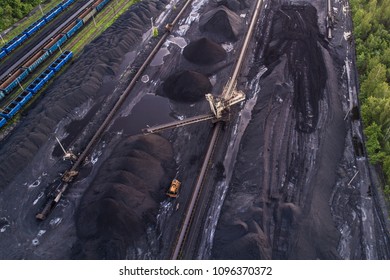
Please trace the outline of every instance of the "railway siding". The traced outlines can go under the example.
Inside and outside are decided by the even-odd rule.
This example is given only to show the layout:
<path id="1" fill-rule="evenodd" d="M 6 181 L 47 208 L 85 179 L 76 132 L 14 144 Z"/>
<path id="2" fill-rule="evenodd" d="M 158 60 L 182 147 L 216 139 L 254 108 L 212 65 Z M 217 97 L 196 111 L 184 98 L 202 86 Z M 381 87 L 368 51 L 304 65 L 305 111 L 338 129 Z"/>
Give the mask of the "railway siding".
<path id="1" fill-rule="evenodd" d="M 109 0 L 97 0 L 91 4 L 91 0 L 88 4 L 89 6 L 76 13 L 76 17 L 70 25 L 59 30 L 55 35 L 45 42 L 41 50 L 38 51 L 24 61 L 18 63 L 22 66 L 14 72 L 0 84 L 0 100 L 6 100 L 7 96 L 11 94 L 13 90 L 19 86 L 22 87 L 22 83 L 28 76 L 34 72 L 36 68 L 52 55 L 54 55 L 57 50 L 61 50 L 61 46 L 77 32 L 98 12 L 102 10 Z M 19 93 L 16 98 L 11 99 L 13 100 L 3 107 L 3 111 L 7 112 L 9 106 L 14 106 L 11 104 L 19 104 L 12 109 L 12 115 L 8 113 L 4 113 L 5 121 L 3 119 L 0 128 L 6 125 L 7 122 L 20 110 L 28 103 L 24 97 L 21 104 L 17 103 L 19 99 Z M 34 94 L 38 92 L 54 74 L 48 68 L 42 72 L 49 71 L 48 75 L 46 75 L 47 79 L 43 78 L 41 79 L 37 78 L 29 85 L 27 89 L 36 91 Z M 73 2 L 68 0 L 61 3 L 51 10 L 44 18 L 47 22 L 53 19 L 58 14 Z M 41 20 L 37 20 L 37 24 L 39 24 Z"/>

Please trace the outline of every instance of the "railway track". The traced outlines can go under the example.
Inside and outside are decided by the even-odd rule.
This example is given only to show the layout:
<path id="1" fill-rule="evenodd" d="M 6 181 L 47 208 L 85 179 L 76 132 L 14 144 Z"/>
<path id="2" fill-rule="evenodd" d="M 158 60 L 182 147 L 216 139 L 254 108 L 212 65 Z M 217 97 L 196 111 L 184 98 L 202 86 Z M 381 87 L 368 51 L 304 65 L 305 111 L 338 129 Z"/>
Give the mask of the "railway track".
<path id="1" fill-rule="evenodd" d="M 13 54 L 7 61 L 2 61 L 0 69 L 0 80 L 3 80 L 7 77 L 11 75 L 25 63 L 29 58 L 34 56 L 39 50 L 53 38 L 59 34 L 60 34 L 62 30 L 81 14 L 83 10 L 97 0 L 90 0 L 80 7 L 79 3 L 74 4 L 69 11 L 52 22 L 49 29 L 45 29 L 43 33 L 37 34 L 37 36 L 34 36 L 33 40 L 20 48 Z M 24 49 L 31 48 L 26 54 Z M 72 15 L 69 17 L 68 13 L 73 11 Z M 73 12 L 75 9 L 78 11 Z M 53 28 L 53 23 L 54 25 L 54 31 Z M 62 20 L 67 19 L 64 21 Z M 49 26 L 45 27 L 48 28 Z"/>
<path id="2" fill-rule="evenodd" d="M 40 18 L 31 24 L 19 34 L 10 40 L 1 48 L 0 53 L 0 61 L 9 57 L 10 54 L 17 50 L 20 45 L 24 45 L 37 34 L 41 28 L 46 29 L 48 23 L 50 27 L 51 26 L 56 24 L 51 24 L 53 20 L 56 21 L 55 18 L 60 15 L 64 18 L 67 13 L 73 9 L 68 7 L 73 4 L 75 0 L 66 0 L 61 2 L 45 14 Z M 57 21 L 61 22 L 61 20 Z"/>
<path id="3" fill-rule="evenodd" d="M 194 225 L 194 217 L 197 211 L 199 198 L 210 167 L 212 164 L 212 160 L 214 152 L 217 146 L 218 140 L 222 130 L 222 126 L 219 121 L 213 128 L 212 134 L 204 160 L 189 203 L 184 215 L 184 219 L 178 233 L 178 236 L 172 250 L 171 259 L 181 259 L 186 257 L 186 249 L 191 252 L 191 249 L 197 241 L 198 234 L 190 229 L 195 228 L 199 229 L 202 227 Z M 250 22 L 249 27 L 244 40 L 239 57 L 233 69 L 232 75 L 223 92 L 221 97 L 231 95 L 235 88 L 240 71 L 245 60 L 246 54 L 257 22 L 259 17 L 263 2 L 262 0 L 258 0 Z"/>
<path id="4" fill-rule="evenodd" d="M 31 56 L 26 55 L 26 60 L 19 60 L 19 64 L 21 61 L 21 66 L 13 65 L 18 68 L 0 83 L 0 106 L 4 108 L 0 112 L 0 128 L 10 121 L 15 114 L 25 106 L 27 102 L 24 97 L 28 95 L 28 90 L 33 96 L 38 92 L 34 91 L 30 91 L 29 88 L 34 87 L 33 83 L 38 79 L 48 81 L 44 78 L 51 70 L 44 70 L 45 72 L 35 79 L 32 83 L 28 85 L 26 90 L 23 88 L 21 83 L 28 77 L 35 74 L 36 71 L 41 64 L 52 57 L 59 49 L 62 53 L 61 45 L 68 41 L 73 39 L 73 37 L 82 27 L 90 22 L 94 15 L 100 12 L 110 0 L 91 0 L 78 9 L 73 15 L 56 29 L 46 40 L 35 46 L 38 50 Z M 13 92 L 20 87 L 23 90 L 16 98 Z M 19 100 L 26 101 L 21 103 L 20 104 Z M 77 3 L 81 5 L 82 3 Z"/>
<path id="5" fill-rule="evenodd" d="M 95 145 L 101 137 L 103 133 L 111 122 L 113 118 L 125 101 L 140 78 L 142 74 L 152 61 L 154 57 L 163 45 L 169 36 L 171 31 L 177 24 L 186 10 L 194 0 L 187 0 L 181 7 L 177 5 L 177 14 L 173 21 L 169 23 L 165 26 L 165 32 L 158 41 L 145 60 L 143 64 L 139 67 L 131 81 L 124 91 L 120 96 L 107 116 L 104 121 L 96 131 L 88 143 L 70 169 L 65 172 L 62 178 L 62 182 L 57 187 L 55 191 L 50 193 L 50 196 L 47 200 L 41 212 L 36 215 L 37 220 L 44 220 L 47 216 L 60 200 L 69 187 L 75 176 L 77 176 L 79 168 L 90 153 Z"/>

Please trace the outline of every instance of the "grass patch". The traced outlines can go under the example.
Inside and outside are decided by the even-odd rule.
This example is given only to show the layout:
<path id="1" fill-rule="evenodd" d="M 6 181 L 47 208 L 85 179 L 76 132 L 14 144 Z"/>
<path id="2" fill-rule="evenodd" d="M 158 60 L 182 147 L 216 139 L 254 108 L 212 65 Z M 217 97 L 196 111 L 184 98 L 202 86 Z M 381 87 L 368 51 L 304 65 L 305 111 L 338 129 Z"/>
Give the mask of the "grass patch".
<path id="1" fill-rule="evenodd" d="M 84 47 L 86 45 L 92 41 L 101 34 L 118 19 L 118 17 L 124 13 L 127 9 L 140 0 L 130 0 L 132 1 L 124 0 L 112 0 L 103 10 L 94 17 L 95 21 L 92 19 L 77 35 L 74 39 L 70 41 L 68 49 L 72 50 L 75 56 L 78 56 Z"/>

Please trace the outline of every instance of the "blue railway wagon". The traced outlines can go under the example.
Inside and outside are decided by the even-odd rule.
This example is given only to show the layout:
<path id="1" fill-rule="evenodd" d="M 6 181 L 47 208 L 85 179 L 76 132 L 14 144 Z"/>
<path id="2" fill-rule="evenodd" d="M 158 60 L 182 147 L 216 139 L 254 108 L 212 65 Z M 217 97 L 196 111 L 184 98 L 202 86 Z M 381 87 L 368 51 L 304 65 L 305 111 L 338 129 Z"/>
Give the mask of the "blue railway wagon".
<path id="1" fill-rule="evenodd" d="M 33 82 L 28 86 L 26 90 L 31 92 L 34 95 L 42 88 L 47 81 L 43 78 L 41 78 L 41 74 L 40 76 L 33 80 Z"/>
<path id="2" fill-rule="evenodd" d="M 14 37 L 3 46 L 2 49 L 8 54 L 15 48 L 19 45 L 17 45 L 18 38 L 16 37 Z"/>
<path id="3" fill-rule="evenodd" d="M 43 27 L 46 23 L 47 22 L 43 19 L 45 18 L 43 18 L 39 19 L 37 22 L 36 20 L 36 25 L 39 29 Z"/>
<path id="4" fill-rule="evenodd" d="M 65 33 L 67 37 L 68 38 L 69 38 L 74 35 L 74 33 L 80 29 L 83 25 L 84 23 L 81 19 L 77 19 L 76 21 L 72 23 L 69 27 L 71 27 L 70 29 L 66 28 L 63 33 Z"/>
<path id="5" fill-rule="evenodd" d="M 54 72 L 58 72 L 66 62 L 70 60 L 72 58 L 73 54 L 71 51 L 66 51 L 58 57 L 49 67 L 49 69 L 53 70 Z"/>
<path id="6" fill-rule="evenodd" d="M 103 8 L 110 0 L 103 0 L 101 3 L 96 6 L 96 9 L 98 12 L 102 10 Z"/>
<path id="7" fill-rule="evenodd" d="M 26 29 L 22 32 L 25 34 L 30 37 L 32 34 L 36 32 L 46 24 L 46 23 L 43 17 L 32 24 Z"/>
<path id="8" fill-rule="evenodd" d="M 54 72 L 58 72 L 66 62 L 62 56 L 62 55 L 54 61 L 49 67 L 49 69 L 53 70 Z"/>
<path id="9" fill-rule="evenodd" d="M 54 72 L 58 72 L 63 66 L 65 64 L 72 58 L 73 54 L 72 52 L 67 50 L 56 59 L 49 67 L 50 70 L 51 68 Z"/>
<path id="10" fill-rule="evenodd" d="M 47 50 L 51 53 L 49 54 L 53 54 L 59 47 L 61 45 L 67 40 L 67 38 L 65 34 L 59 34 L 53 38 L 50 42 L 43 47 L 44 50 Z"/>
<path id="11" fill-rule="evenodd" d="M 49 69 L 53 70 L 54 72 L 58 72 L 65 63 L 66 62 L 59 58 L 57 58 L 49 67 Z"/>
<path id="12" fill-rule="evenodd" d="M 33 94 L 35 94 L 52 78 L 54 74 L 54 71 L 51 69 L 46 69 L 27 87 L 27 91 L 29 91 Z"/>
<path id="13" fill-rule="evenodd" d="M 18 77 L 19 82 L 22 82 L 29 74 L 29 73 L 28 69 L 24 68 L 20 68 L 19 70 L 21 74 Z"/>
<path id="14" fill-rule="evenodd" d="M 52 66 L 56 61 L 63 62 L 59 68 L 57 64 L 56 70 L 58 68 L 57 72 L 72 56 L 74 54 L 70 51 L 66 51 L 57 58 L 50 66 L 46 69 L 28 86 L 26 90 L 31 92 L 33 95 L 37 93 L 54 75 L 55 74 L 55 70 Z"/>
<path id="15" fill-rule="evenodd" d="M 5 94 L 3 90 L 0 90 L 0 100 L 2 100 L 5 96 Z"/>
<path id="16" fill-rule="evenodd" d="M 0 51 L 0 60 L 4 58 L 6 55 L 6 51 L 2 49 Z"/>
<path id="17" fill-rule="evenodd" d="M 7 119 L 8 120 L 12 118 L 21 108 L 21 105 L 18 103 L 14 101 L 12 101 L 12 102 L 8 104 L 8 106 L 4 109 L 0 115 L 1 115 Z"/>
<path id="18" fill-rule="evenodd" d="M 25 34 L 20 34 L 14 38 L 8 43 L 3 47 L 3 51 L 4 49 L 7 53 L 7 54 L 14 50 L 15 49 L 20 45 L 27 39 L 27 35 Z"/>
<path id="19" fill-rule="evenodd" d="M 50 54 L 48 51 L 42 50 L 41 50 L 28 60 L 23 66 L 24 68 L 28 69 L 31 74 L 42 62 L 48 58 Z"/>
<path id="20" fill-rule="evenodd" d="M 44 84 L 48 82 L 54 75 L 54 71 L 51 69 L 47 69 L 45 70 L 40 74 L 38 78 L 39 78 L 44 81 Z"/>
<path id="21" fill-rule="evenodd" d="M 5 94 L 9 94 L 14 88 L 18 86 L 18 81 L 19 83 L 22 81 L 27 77 L 29 73 L 27 69 L 23 68 L 21 68 L 16 71 L 10 76 L 0 84 L 0 89 L 2 89 L 3 90 Z"/>
<path id="22" fill-rule="evenodd" d="M 32 24 L 26 29 L 21 33 L 23 33 L 30 37 L 46 24 L 46 23 L 43 17 Z"/>
<path id="23" fill-rule="evenodd" d="M 25 90 L 20 94 L 19 94 L 17 98 L 16 97 L 15 102 L 19 103 L 22 108 L 28 101 L 32 99 L 33 95 L 30 91 Z"/>
<path id="24" fill-rule="evenodd" d="M 29 37 L 30 37 L 36 32 L 39 30 L 39 26 L 36 25 L 36 23 L 33 24 L 28 27 L 28 28 L 23 31 L 23 33 L 27 35 Z"/>
<path id="25" fill-rule="evenodd" d="M 45 18 L 44 16 L 46 22 L 49 22 L 50 21 L 60 13 L 61 13 L 62 9 L 62 7 L 60 3 L 59 5 L 58 5 L 50 10 L 45 16 Z"/>
<path id="26" fill-rule="evenodd" d="M 71 5 L 74 1 L 75 0 L 70 0 L 62 2 L 61 7 L 62 5 L 63 10 L 64 9 Z"/>
<path id="27" fill-rule="evenodd" d="M 36 78 L 27 88 L 26 90 L 30 92 L 34 95 L 42 88 L 45 82 L 45 81 L 38 78 Z"/>
<path id="28" fill-rule="evenodd" d="M 7 121 L 4 117 L 0 117 L 0 127 L 1 129 L 4 125 L 5 127 L 5 125 Z"/>
<path id="29" fill-rule="evenodd" d="M 62 57 L 63 55 L 65 62 L 66 62 L 72 58 L 73 56 L 73 52 L 68 50 L 64 52 L 60 57 Z"/>

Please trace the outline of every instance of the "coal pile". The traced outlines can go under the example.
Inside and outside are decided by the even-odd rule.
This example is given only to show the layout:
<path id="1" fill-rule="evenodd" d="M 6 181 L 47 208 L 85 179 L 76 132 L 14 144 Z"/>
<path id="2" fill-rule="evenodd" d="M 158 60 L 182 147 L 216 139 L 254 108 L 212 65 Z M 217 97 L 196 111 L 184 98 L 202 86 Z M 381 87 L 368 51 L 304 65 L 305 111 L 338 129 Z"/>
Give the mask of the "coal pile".
<path id="1" fill-rule="evenodd" d="M 100 36 L 86 46 L 80 58 L 59 78 L 51 85 L 35 108 L 30 110 L 29 114 L 21 123 L 11 136 L 1 144 L 0 153 L 0 160 L 2 164 L 0 168 L 1 187 L 7 185 L 31 160 L 38 151 L 47 141 L 54 131 L 58 123 L 67 116 L 71 118 L 70 113 L 76 108 L 91 99 L 103 101 L 106 96 L 97 96 L 102 85 L 105 76 L 113 76 L 118 71 L 124 55 L 141 40 L 143 33 L 150 22 L 150 18 L 155 16 L 164 8 L 167 1 L 148 0 L 134 5 Z"/>
<path id="2" fill-rule="evenodd" d="M 133 136 L 112 144 L 115 148 L 110 156 L 101 166 L 97 176 L 85 193 L 78 208 L 76 222 L 78 241 L 73 249 L 73 259 L 126 259 L 126 249 L 132 245 L 142 236 L 146 235 L 147 226 L 154 223 L 160 202 L 165 196 L 166 189 L 175 173 L 175 169 L 172 148 L 168 141 L 158 135 L 149 135 L 147 136 Z"/>
<path id="3" fill-rule="evenodd" d="M 204 65 L 208 65 L 215 64 L 222 61 L 226 58 L 227 54 L 224 48 L 223 48 L 218 44 L 206 38 L 202 38 L 192 42 L 185 47 L 183 51 L 183 56 L 189 61 L 196 64 Z"/>
<path id="4" fill-rule="evenodd" d="M 230 41 L 236 42 L 242 31 L 242 19 L 235 13 L 224 6 L 221 6 L 204 14 L 200 18 L 199 23 L 199 27 L 200 31 L 215 41 L 219 43 Z"/>
<path id="5" fill-rule="evenodd" d="M 267 68 L 272 71 L 274 65 L 278 63 L 281 57 L 285 55 L 288 57 L 288 68 L 292 79 L 294 83 L 294 106 L 296 110 L 297 128 L 300 131 L 309 133 L 315 131 L 318 118 L 318 104 L 323 95 L 324 90 L 327 77 L 324 60 L 321 50 L 321 44 L 325 46 L 325 42 L 319 30 L 318 25 L 317 10 L 311 5 L 305 5 L 301 6 L 293 5 L 283 5 L 276 11 L 271 29 L 271 38 L 264 55 Z"/>
<path id="6" fill-rule="evenodd" d="M 339 81 L 334 78 L 326 84 L 327 76 L 335 70 L 325 57 L 329 55 L 317 24 L 317 13 L 315 8 L 310 5 L 294 5 L 284 6 L 274 3 L 265 13 L 263 32 L 259 33 L 257 58 L 259 63 L 251 64 L 255 74 L 251 81 L 258 84 L 261 89 L 251 113 L 251 119 L 242 137 L 236 161 L 231 167 L 232 176 L 215 233 L 211 256 L 214 259 L 336 259 L 341 258 L 337 251 L 340 234 L 335 225 L 329 203 L 338 174 L 338 168 L 345 146 L 345 123 L 341 104 L 338 99 L 339 92 L 331 87 Z M 264 63 L 267 67 L 267 72 L 260 77 L 256 77 L 260 72 Z M 266 50 L 262 54 L 264 41 Z"/>
<path id="7" fill-rule="evenodd" d="M 162 86 L 162 90 L 159 90 L 159 94 L 167 97 L 174 101 L 183 102 L 187 102 L 189 103 L 198 101 L 204 98 L 205 94 L 210 93 L 212 89 L 212 86 L 208 78 L 202 74 L 194 71 L 184 70 L 186 71 L 181 71 L 170 76 L 166 79 Z"/>
<path id="8" fill-rule="evenodd" d="M 226 6 L 233 11 L 237 12 L 238 11 L 247 8 L 249 8 L 248 0 L 217 0 L 217 4 L 220 5 L 224 5 Z"/>
<path id="9" fill-rule="evenodd" d="M 267 236 L 261 228 L 261 209 L 252 206 L 240 217 L 232 213 L 225 212 L 222 216 L 217 229 L 217 238 L 215 241 L 214 246 L 219 249 L 214 251 L 213 258 L 218 259 L 271 259 L 272 250 L 269 244 Z M 234 207 L 242 208 L 242 205 L 231 205 L 232 209 Z M 239 201 L 235 201 L 233 204 L 237 203 Z M 242 196 L 241 198 L 245 200 Z"/>

